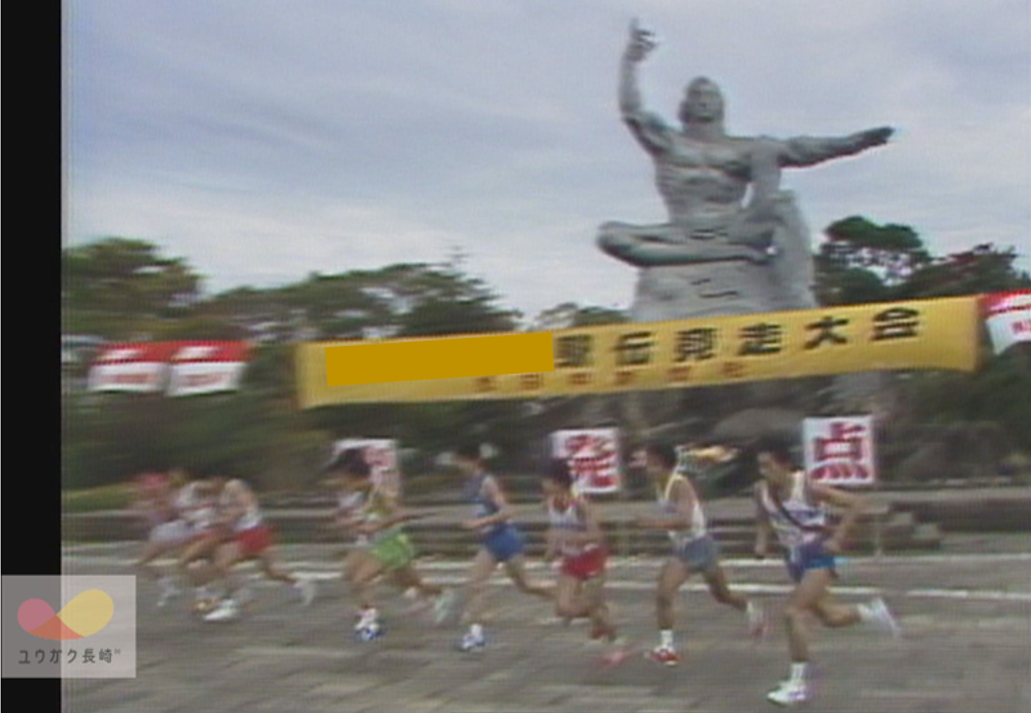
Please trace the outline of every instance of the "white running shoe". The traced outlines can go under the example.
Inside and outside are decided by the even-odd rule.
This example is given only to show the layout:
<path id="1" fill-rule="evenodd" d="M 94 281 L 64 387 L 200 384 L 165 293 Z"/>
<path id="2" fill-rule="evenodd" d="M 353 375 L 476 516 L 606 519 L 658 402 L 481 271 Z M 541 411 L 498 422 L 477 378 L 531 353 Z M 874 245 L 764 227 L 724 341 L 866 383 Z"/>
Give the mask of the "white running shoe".
<path id="1" fill-rule="evenodd" d="M 378 612 L 374 609 L 359 611 L 356 616 L 356 622 L 354 626 L 354 630 L 357 634 L 366 629 L 371 629 L 376 628 L 379 624 L 379 617 Z"/>
<path id="2" fill-rule="evenodd" d="M 356 628 L 355 634 L 357 639 L 362 642 L 368 642 L 376 639 L 383 635 L 383 630 L 377 620 L 370 620 L 365 622 L 360 626 Z"/>
<path id="3" fill-rule="evenodd" d="M 767 699 L 772 703 L 783 706 L 793 706 L 804 702 L 809 699 L 809 692 L 807 684 L 803 682 L 797 682 L 787 681 L 781 683 L 779 687 L 771 691 L 767 695 Z"/>
<path id="4" fill-rule="evenodd" d="M 471 632 L 467 632 L 463 637 L 458 644 L 458 649 L 463 652 L 468 653 L 477 650 L 481 650 L 485 648 L 485 637 L 482 633 L 480 636 L 476 636 Z"/>
<path id="5" fill-rule="evenodd" d="M 301 601 L 301 605 L 305 607 L 309 606 L 315 598 L 316 592 L 315 582 L 312 579 L 302 578 L 294 585 L 300 595 Z"/>
<path id="6" fill-rule="evenodd" d="M 238 603 L 233 599 L 224 599 L 217 607 L 203 617 L 203 621 L 213 622 L 229 621 L 238 618 L 240 613 Z"/>
<path id="7" fill-rule="evenodd" d="M 901 631 L 899 626 L 894 617 L 888 609 L 883 599 L 879 597 L 870 602 L 869 607 L 873 617 L 871 625 L 878 630 L 887 632 L 891 634 L 893 638 L 899 638 Z"/>
<path id="8" fill-rule="evenodd" d="M 374 621 L 358 630 L 355 634 L 359 641 L 364 642 L 372 641 L 384 635 L 384 630 L 379 626 L 378 622 Z"/>
<path id="9" fill-rule="evenodd" d="M 161 608 L 167 605 L 168 602 L 180 594 L 181 590 L 177 587 L 171 578 L 166 577 L 159 580 L 158 584 L 161 589 L 161 593 L 157 601 L 157 607 Z"/>
<path id="10" fill-rule="evenodd" d="M 673 647 L 660 645 L 659 646 L 645 653 L 645 657 L 655 662 L 668 666 L 676 666 L 681 660 L 680 656 Z"/>

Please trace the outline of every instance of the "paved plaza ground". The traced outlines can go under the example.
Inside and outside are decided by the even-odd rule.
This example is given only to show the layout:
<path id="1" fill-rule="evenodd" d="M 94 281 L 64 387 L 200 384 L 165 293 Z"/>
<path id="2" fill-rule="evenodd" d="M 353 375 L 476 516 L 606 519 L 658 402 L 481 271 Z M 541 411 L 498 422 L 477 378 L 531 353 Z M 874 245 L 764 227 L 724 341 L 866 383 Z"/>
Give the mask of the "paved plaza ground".
<path id="1" fill-rule="evenodd" d="M 599 650 L 588 644 L 585 625 L 564 626 L 553 620 L 546 604 L 520 594 L 499 577 L 491 593 L 493 619 L 487 650 L 469 656 L 453 650 L 460 628 L 435 628 L 427 619 L 403 615 L 410 602 L 384 586 L 380 590 L 388 635 L 374 643 L 356 643 L 350 634 L 353 605 L 339 574 L 339 545 L 297 545 L 278 548 L 287 567 L 318 579 L 319 595 L 309 609 L 301 608 L 289 587 L 260 583 L 255 604 L 243 619 L 225 624 L 205 624 L 188 614 L 188 599 L 178 599 L 164 609 L 155 608 L 156 585 L 138 580 L 138 672 L 133 680 L 75 680 L 65 682 L 65 710 L 170 713 L 174 711 L 377 711 L 397 713 L 497 711 L 728 712 L 775 710 L 764 695 L 787 671 L 786 640 L 778 619 L 788 590 L 787 576 L 777 562 L 727 560 L 729 579 L 764 603 L 776 623 L 766 642 L 756 648 L 748 641 L 742 616 L 711 601 L 698 581 L 686 586 L 678 602 L 678 637 L 685 659 L 677 668 L 660 667 L 638 654 L 614 669 L 598 665 Z M 895 611 L 905 632 L 901 641 L 864 629 L 814 631 L 815 695 L 809 711 L 1014 713 L 1031 709 L 1031 539 L 1027 535 L 951 537 L 945 551 L 939 554 L 850 559 L 842 566 L 839 592 L 844 601 L 861 601 L 880 593 Z M 645 646 L 655 645 L 654 584 L 659 559 L 625 559 L 612 562 L 609 587 L 618 620 L 631 640 Z M 139 543 L 65 546 L 64 572 L 80 574 L 126 574 Z M 419 562 L 431 580 L 454 584 L 462 582 L 469 563 L 424 559 Z M 534 576 L 549 577 L 550 571 L 535 565 Z"/>

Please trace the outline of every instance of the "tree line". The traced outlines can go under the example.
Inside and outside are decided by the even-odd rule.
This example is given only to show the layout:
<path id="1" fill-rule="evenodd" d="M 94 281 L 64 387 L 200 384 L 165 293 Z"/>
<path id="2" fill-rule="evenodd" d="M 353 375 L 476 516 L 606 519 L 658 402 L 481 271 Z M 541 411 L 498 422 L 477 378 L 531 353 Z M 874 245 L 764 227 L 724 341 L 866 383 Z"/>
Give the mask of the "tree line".
<path id="1" fill-rule="evenodd" d="M 586 326 L 630 321 L 625 311 L 567 301 L 530 318 L 507 306 L 488 283 L 467 273 L 460 254 L 440 263 L 400 263 L 373 270 L 352 269 L 330 274 L 313 272 L 298 282 L 274 288 L 238 287 L 209 296 L 202 291 L 203 279 L 186 258 L 162 256 L 159 246 L 143 240 L 113 237 L 62 250 L 62 332 L 94 336 L 109 341 L 248 340 L 257 346 L 238 393 L 178 399 L 154 395 L 88 394 L 81 388 L 89 360 L 68 366 L 65 377 L 79 388 L 66 389 L 64 401 L 63 483 L 70 488 L 122 480 L 142 470 L 180 466 L 203 472 L 219 470 L 278 486 L 303 484 L 313 473 L 333 438 L 359 434 L 393 436 L 411 448 L 405 470 L 416 473 L 433 469 L 433 455 L 472 434 L 499 445 L 500 467 L 525 468 L 542 435 L 539 403 L 518 401 L 332 406 L 301 413 L 295 407 L 291 344 L 306 340 L 392 338 Z M 831 224 L 814 258 L 820 303 L 838 305 L 983 293 L 1031 286 L 1031 276 L 1017 268 L 1015 250 L 983 244 L 958 253 L 934 256 L 914 229 L 853 216 Z M 931 423 L 995 422 L 1019 448 L 1031 453 L 1031 402 L 1014 395 L 1031 393 L 1031 352 L 1021 346 L 994 360 L 975 374 L 920 373 L 907 380 L 915 417 Z"/>

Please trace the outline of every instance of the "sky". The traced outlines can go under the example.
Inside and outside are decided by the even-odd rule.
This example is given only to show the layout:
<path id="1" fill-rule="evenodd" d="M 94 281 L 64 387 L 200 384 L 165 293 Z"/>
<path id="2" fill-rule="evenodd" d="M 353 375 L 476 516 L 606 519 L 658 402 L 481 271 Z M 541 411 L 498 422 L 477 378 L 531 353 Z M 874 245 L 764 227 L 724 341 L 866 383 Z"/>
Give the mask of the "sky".
<path id="1" fill-rule="evenodd" d="M 1017 248 L 1021 269 L 1031 269 L 1031 9 L 1026 0 L 778 0 L 310 0 L 229 2 L 225 0 L 80 0 L 65 4 L 65 247 L 115 235 L 152 241 L 164 255 L 186 257 L 210 294 L 241 286 L 271 287 L 325 274 L 405 262 L 443 262 L 457 249 L 466 254 L 465 268 L 497 290 L 503 304 L 529 316 L 566 301 L 625 308 L 633 298 L 636 270 L 602 253 L 594 243 L 599 224 L 611 220 L 647 224 L 666 220 L 650 159 L 634 141 L 616 111 L 617 72 L 632 17 L 656 34 L 659 46 L 638 69 L 645 106 L 673 124 L 685 85 L 698 74 L 717 80 L 727 100 L 727 132 L 743 136 L 840 136 L 884 124 L 897 129 L 891 143 L 856 156 L 786 172 L 781 185 L 796 193 L 816 244 L 828 223 L 852 215 L 913 226 L 936 254 L 989 242 Z"/>

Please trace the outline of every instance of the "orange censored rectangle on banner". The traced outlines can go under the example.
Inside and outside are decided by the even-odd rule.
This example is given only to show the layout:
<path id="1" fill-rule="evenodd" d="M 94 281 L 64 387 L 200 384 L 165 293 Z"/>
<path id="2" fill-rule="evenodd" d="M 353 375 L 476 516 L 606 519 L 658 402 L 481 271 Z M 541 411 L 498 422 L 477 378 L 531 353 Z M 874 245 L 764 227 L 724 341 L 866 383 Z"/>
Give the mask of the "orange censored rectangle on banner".
<path id="1" fill-rule="evenodd" d="M 553 340 L 551 333 L 544 333 L 488 335 L 351 344 L 325 347 L 327 385 L 334 386 L 372 384 L 546 372 L 554 371 Z"/>

